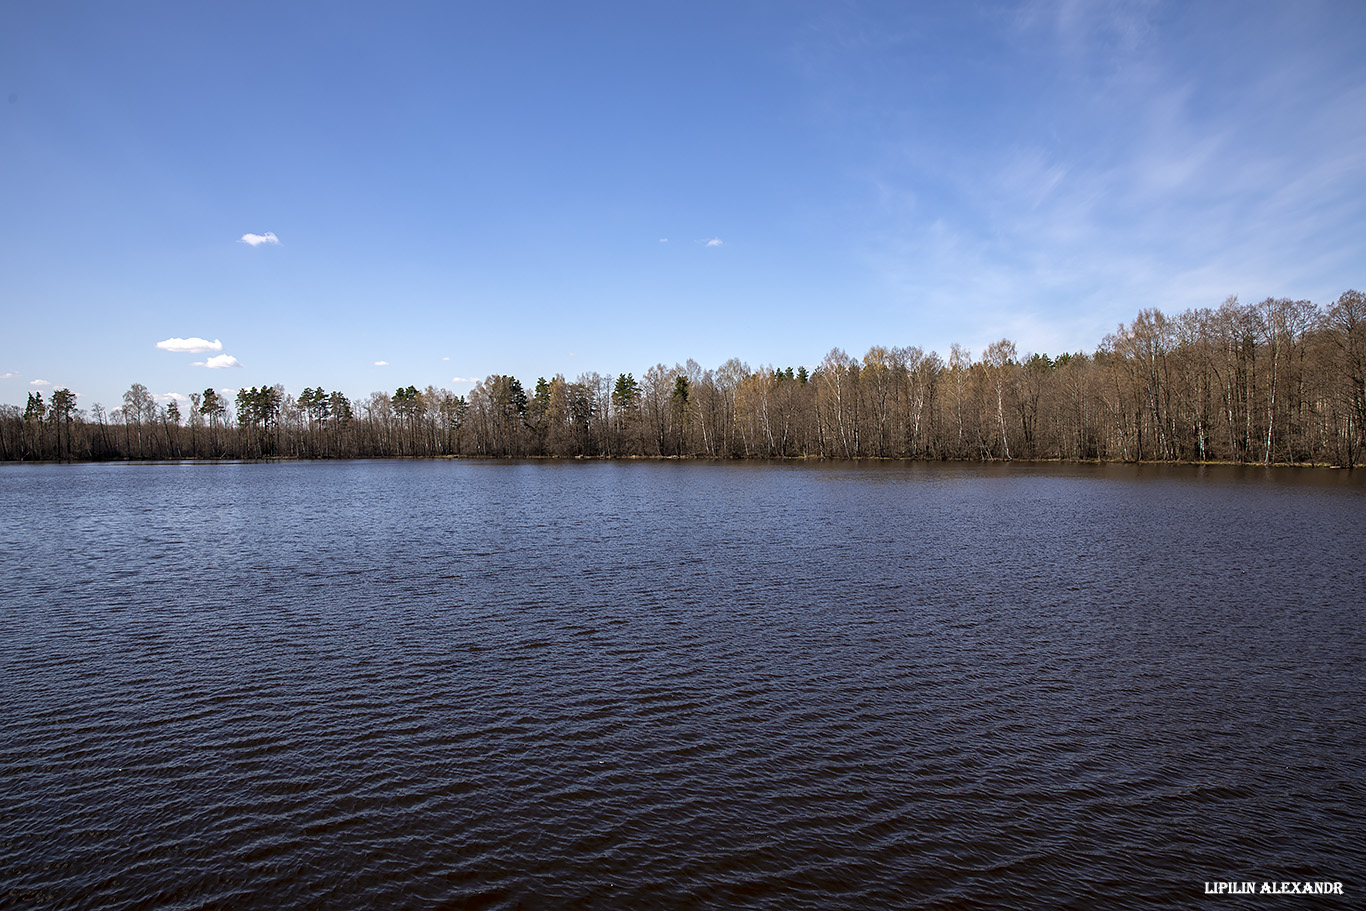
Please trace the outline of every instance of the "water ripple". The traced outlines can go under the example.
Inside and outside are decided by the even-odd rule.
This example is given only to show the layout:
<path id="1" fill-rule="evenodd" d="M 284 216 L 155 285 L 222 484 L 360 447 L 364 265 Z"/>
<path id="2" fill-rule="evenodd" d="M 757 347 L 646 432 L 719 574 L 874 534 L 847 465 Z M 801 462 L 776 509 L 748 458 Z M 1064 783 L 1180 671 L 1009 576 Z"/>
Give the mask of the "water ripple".
<path id="1" fill-rule="evenodd" d="M 3 585 L 0 905 L 17 908 L 470 907 L 1157 907 L 1195 904 L 1206 880 L 1351 880 L 1365 866 L 1366 724 L 1359 484 L 1249 485 L 1171 471 L 1141 484 L 1107 482 L 1104 469 L 1000 470 L 922 467 L 341 463 L 304 465 L 42 467 L 0 471 L 6 553 L 22 553 Z"/>

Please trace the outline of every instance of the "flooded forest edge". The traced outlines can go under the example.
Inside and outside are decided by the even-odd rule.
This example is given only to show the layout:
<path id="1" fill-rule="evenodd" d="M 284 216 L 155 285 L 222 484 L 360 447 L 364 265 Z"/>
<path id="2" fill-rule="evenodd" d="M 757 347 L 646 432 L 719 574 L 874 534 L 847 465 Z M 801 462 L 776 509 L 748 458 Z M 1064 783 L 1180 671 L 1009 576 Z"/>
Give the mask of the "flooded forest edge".
<path id="1" fill-rule="evenodd" d="M 124 393 L 122 407 L 81 409 L 70 389 L 29 393 L 26 406 L 0 405 L 0 461 L 419 457 L 566 458 L 884 458 L 929 460 L 1206 461 L 1361 466 L 1366 445 L 1366 294 L 1349 290 L 1326 310 L 1308 301 L 1270 298 L 1252 305 L 1231 298 L 1218 308 L 1194 309 L 1170 318 L 1152 308 L 1104 339 L 1092 354 L 1021 354 L 1008 338 L 991 344 L 977 357 L 955 344 L 947 357 L 915 347 L 872 347 L 861 360 L 835 348 L 815 368 L 750 367 L 734 358 L 717 367 L 655 365 L 638 379 L 632 374 L 540 377 L 529 390 L 514 376 L 492 374 L 463 396 L 439 388 L 409 386 L 355 400 L 320 386 L 292 394 L 277 384 L 228 392 L 212 389 L 162 404 L 140 383 Z"/>

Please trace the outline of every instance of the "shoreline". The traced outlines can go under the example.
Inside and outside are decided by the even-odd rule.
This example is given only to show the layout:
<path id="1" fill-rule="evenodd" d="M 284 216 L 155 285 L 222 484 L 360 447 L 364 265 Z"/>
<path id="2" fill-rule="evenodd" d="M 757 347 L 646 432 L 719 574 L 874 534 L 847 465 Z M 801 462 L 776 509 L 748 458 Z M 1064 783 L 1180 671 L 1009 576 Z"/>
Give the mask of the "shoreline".
<path id="1" fill-rule="evenodd" d="M 636 455 L 614 456 L 556 456 L 536 455 L 510 456 L 455 454 L 442 454 L 429 456 L 365 455 L 326 457 L 276 456 L 257 458 L 219 458 L 196 456 L 162 459 L 126 459 L 2 460 L 0 465 L 83 465 L 106 464 L 150 465 L 208 464 L 249 464 L 364 461 L 416 461 L 547 462 L 684 462 L 729 464 L 752 463 L 854 463 L 922 465 L 941 464 L 972 465 L 1116 465 L 1151 466 L 1277 468 L 1353 471 L 1361 466 L 1303 462 L 1256 462 L 1213 460 L 1145 460 L 1044 458 L 1024 459 L 971 459 L 943 458 L 937 459 L 867 456 L 836 458 L 817 456 L 756 457 L 668 456 Z"/>

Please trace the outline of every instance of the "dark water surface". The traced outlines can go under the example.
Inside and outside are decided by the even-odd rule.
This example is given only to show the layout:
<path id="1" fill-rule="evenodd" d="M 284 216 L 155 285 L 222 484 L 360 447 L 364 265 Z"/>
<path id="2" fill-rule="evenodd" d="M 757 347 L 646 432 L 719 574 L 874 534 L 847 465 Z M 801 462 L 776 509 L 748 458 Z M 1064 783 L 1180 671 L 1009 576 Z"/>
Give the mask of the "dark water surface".
<path id="1" fill-rule="evenodd" d="M 1361 473 L 1121 466 L 588 463 L 357 462 L 285 464 L 4 466 L 0 472 L 0 906 L 7 908 L 717 907 L 846 908 L 1355 906 L 1366 891 L 1366 479 Z M 1204 896 L 1205 882 L 1342 881 L 1345 899 Z"/>

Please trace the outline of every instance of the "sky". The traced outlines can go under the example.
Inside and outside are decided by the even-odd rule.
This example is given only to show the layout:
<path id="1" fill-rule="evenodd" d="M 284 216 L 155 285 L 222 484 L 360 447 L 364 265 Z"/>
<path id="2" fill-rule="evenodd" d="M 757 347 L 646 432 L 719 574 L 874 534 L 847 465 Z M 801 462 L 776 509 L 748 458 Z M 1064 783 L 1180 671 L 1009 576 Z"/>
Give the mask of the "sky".
<path id="1" fill-rule="evenodd" d="M 81 407 L 117 407 L 134 382 L 166 401 L 200 390 L 281 384 L 292 394 L 316 385 L 357 398 L 414 384 L 465 393 L 482 377 L 641 373 L 654 364 L 816 366 L 836 346 L 859 358 L 873 345 L 973 352 L 1008 337 L 1022 354 L 1088 351 L 1146 307 L 1171 312 L 1276 296 L 1329 304 L 1366 281 L 1366 3 L 1350 2 L 822 2 L 741 0 L 678 2 L 117 3 L 5 0 L 0 15 L 0 402 L 23 406 L 29 392 L 71 388 Z"/>

